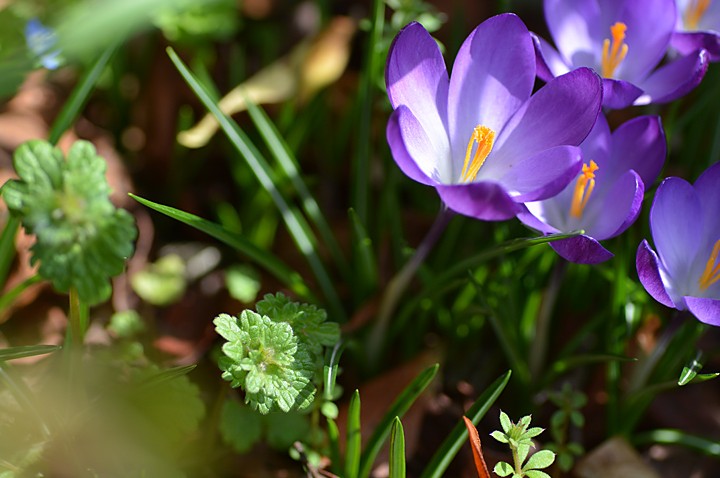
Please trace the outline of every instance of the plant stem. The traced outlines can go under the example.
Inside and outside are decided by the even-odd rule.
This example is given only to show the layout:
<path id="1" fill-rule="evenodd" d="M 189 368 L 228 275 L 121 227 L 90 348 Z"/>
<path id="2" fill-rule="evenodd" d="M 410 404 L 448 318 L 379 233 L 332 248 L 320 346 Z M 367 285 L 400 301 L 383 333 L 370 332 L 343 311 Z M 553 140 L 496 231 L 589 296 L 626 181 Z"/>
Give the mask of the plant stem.
<path id="1" fill-rule="evenodd" d="M 567 269 L 568 262 L 559 257 L 553 268 L 549 282 L 544 294 L 536 322 L 535 335 L 530 348 L 529 362 L 530 374 L 535 380 L 539 380 L 546 359 L 551 321 L 552 313 L 559 291 Z"/>
<path id="2" fill-rule="evenodd" d="M 83 338 L 84 334 L 81 316 L 81 303 L 77 289 L 75 287 L 71 287 L 69 291 L 69 320 L 71 331 L 72 346 L 79 347 L 83 344 Z"/>
<path id="3" fill-rule="evenodd" d="M 382 299 L 376 323 L 370 335 L 370 340 L 368 345 L 369 357 L 378 358 L 378 353 L 382 348 L 383 338 L 387 330 L 391 318 L 398 302 L 418 269 L 422 264 L 436 243 L 454 214 L 443 204 L 433 224 L 413 255 L 402 268 L 391 280 L 388 284 Z"/>
<path id="4" fill-rule="evenodd" d="M 511 449 L 512 453 L 514 468 L 514 474 L 518 476 L 524 476 L 522 472 L 522 464 L 519 457 L 517 448 L 511 445 Z"/>

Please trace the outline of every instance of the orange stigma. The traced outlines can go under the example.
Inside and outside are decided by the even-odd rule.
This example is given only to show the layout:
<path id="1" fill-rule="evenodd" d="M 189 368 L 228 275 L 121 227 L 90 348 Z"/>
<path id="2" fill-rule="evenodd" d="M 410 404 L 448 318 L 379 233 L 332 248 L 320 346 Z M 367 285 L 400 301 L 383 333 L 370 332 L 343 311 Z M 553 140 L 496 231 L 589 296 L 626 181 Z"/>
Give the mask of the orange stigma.
<path id="1" fill-rule="evenodd" d="M 467 146 L 466 154 L 460 178 L 461 182 L 469 182 L 474 180 L 492 149 L 495 137 L 495 133 L 491 128 L 481 125 L 477 125 L 474 129 Z M 475 143 L 477 144 L 474 154 L 472 154 Z"/>
<path id="2" fill-rule="evenodd" d="M 690 0 L 684 14 L 684 21 L 685 25 L 688 30 L 696 30 L 702 17 L 710 5 L 711 1 L 709 0 Z"/>
<path id="3" fill-rule="evenodd" d="M 595 185 L 595 173 L 599 168 L 595 162 L 592 159 L 588 165 L 584 163 L 581 174 L 578 178 L 575 187 L 572 201 L 570 211 L 571 216 L 578 219 L 582 217 L 583 212 L 591 195 Z"/>
<path id="4" fill-rule="evenodd" d="M 699 280 L 699 285 L 702 290 L 705 290 L 720 279 L 720 263 L 718 263 L 718 256 L 720 253 L 720 239 L 714 245 L 713 249 L 707 262 L 704 271 Z"/>
<path id="5" fill-rule="evenodd" d="M 601 66 L 601 73 L 604 78 L 612 78 L 617 68 L 627 55 L 628 49 L 628 45 L 624 43 L 625 34 L 627 27 L 625 23 L 617 22 L 610 27 L 612 37 L 612 41 L 606 38 L 603 43 Z"/>

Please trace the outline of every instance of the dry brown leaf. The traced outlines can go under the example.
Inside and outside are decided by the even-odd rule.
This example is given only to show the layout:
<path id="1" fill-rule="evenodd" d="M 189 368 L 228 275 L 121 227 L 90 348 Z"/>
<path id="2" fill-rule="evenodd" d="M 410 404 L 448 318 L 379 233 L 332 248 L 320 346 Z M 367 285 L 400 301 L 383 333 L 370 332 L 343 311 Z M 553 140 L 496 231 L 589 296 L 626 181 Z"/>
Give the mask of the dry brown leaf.
<path id="1" fill-rule="evenodd" d="M 471 420 L 464 416 L 462 417 L 469 434 L 468 438 L 471 446 L 475 465 L 479 478 L 491 478 L 483 456 L 480 438 L 476 428 L 473 424 Z"/>

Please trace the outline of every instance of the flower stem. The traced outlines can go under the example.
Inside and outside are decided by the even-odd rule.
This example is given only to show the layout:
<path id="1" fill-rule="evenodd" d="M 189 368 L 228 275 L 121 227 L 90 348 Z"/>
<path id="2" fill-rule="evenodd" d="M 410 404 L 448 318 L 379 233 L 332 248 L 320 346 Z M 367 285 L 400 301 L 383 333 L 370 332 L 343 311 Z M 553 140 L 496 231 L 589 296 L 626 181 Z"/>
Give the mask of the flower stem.
<path id="1" fill-rule="evenodd" d="M 515 446 L 511 445 L 510 447 L 511 447 L 514 469 L 514 474 L 518 476 L 525 476 L 522 472 L 522 464 L 519 457 L 518 450 Z"/>
<path id="2" fill-rule="evenodd" d="M 69 291 L 69 320 L 71 331 L 71 338 L 73 347 L 80 347 L 83 342 L 84 330 L 81 311 L 82 306 L 77 289 L 75 287 L 71 287 Z"/>
<path id="3" fill-rule="evenodd" d="M 546 359 L 551 321 L 552 313 L 559 291 L 567 269 L 568 262 L 559 257 L 553 268 L 549 282 L 544 294 L 536 322 L 535 335 L 531 345 L 529 360 L 530 375 L 537 380 L 542 370 Z"/>
<path id="4" fill-rule="evenodd" d="M 376 323 L 370 334 L 368 349 L 370 357 L 377 358 L 382 347 L 384 337 L 397 304 L 418 269 L 422 264 L 436 243 L 454 214 L 443 204 L 433 224 L 413 255 L 396 275 L 391 279 L 386 288 L 380 306 Z"/>

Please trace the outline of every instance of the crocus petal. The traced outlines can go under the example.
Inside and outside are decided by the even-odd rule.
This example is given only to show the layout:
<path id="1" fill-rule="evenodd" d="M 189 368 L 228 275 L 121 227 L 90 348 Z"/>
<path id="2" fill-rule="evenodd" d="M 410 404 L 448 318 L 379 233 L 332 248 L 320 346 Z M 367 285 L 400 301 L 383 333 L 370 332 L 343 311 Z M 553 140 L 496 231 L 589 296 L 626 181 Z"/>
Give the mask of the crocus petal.
<path id="1" fill-rule="evenodd" d="M 545 0 L 544 9 L 546 20 L 553 39 L 560 53 L 568 64 L 576 66 L 595 66 L 601 52 L 596 51 L 604 33 L 600 21 L 601 13 L 599 2 L 590 0 Z"/>
<path id="2" fill-rule="evenodd" d="M 451 75 L 448 100 L 449 128 L 454 158 L 460 163 L 455 166 L 459 177 L 467 145 L 474 127 L 484 125 L 498 133 L 512 115 L 531 95 L 535 78 L 536 59 L 530 34 L 522 21 L 514 14 L 501 14 L 484 21 L 467 38 L 458 52 Z"/>
<path id="3" fill-rule="evenodd" d="M 506 220 L 515 216 L 522 208 L 516 203 L 500 185 L 492 182 L 477 182 L 471 183 L 448 185 L 435 186 L 443 202 L 452 210 L 461 214 L 483 220 L 492 221 Z"/>
<path id="4" fill-rule="evenodd" d="M 703 49 L 707 51 L 709 55 L 709 60 L 712 62 L 720 61 L 720 33 L 713 31 L 703 31 L 699 32 L 675 32 L 671 40 L 671 44 L 680 54 L 685 55 L 689 54 L 695 51 Z"/>
<path id="5" fill-rule="evenodd" d="M 643 94 L 643 90 L 628 81 L 603 78 L 603 107 L 611 109 L 621 109 L 631 105 Z"/>
<path id="6" fill-rule="evenodd" d="M 652 103 L 663 103 L 672 101 L 686 94 L 697 86 L 704 76 L 708 66 L 708 54 L 704 49 L 680 58 L 659 68 L 638 85 L 644 90 L 644 94 L 634 102 L 637 106 Z"/>
<path id="7" fill-rule="evenodd" d="M 692 185 L 679 178 L 671 177 L 664 180 L 657 189 L 653 205 L 650 212 L 650 222 L 656 249 L 666 269 L 672 273 L 674 281 L 678 284 L 688 284 L 698 279 L 690 277 L 692 257 L 702 244 L 703 223 L 702 206 Z"/>
<path id="8" fill-rule="evenodd" d="M 592 207 L 599 209 L 593 212 L 588 206 L 587 214 L 595 216 L 596 220 L 585 228 L 587 234 L 599 240 L 609 239 L 618 235 L 626 230 L 637 218 L 640 211 L 645 189 L 642 181 L 636 171 L 628 170 L 615 182 L 600 201 L 593 202 Z"/>
<path id="9" fill-rule="evenodd" d="M 557 50 L 542 38 L 531 32 L 537 60 L 537 76 L 543 81 L 548 82 L 553 78 L 569 72 L 569 68 Z"/>
<path id="10" fill-rule="evenodd" d="M 569 146 L 559 146 L 546 150 L 515 163 L 512 168 L 508 168 L 506 174 L 499 180 L 512 193 L 515 201 L 520 202 L 538 201 L 556 195 L 566 187 L 580 172 L 582 155 L 579 147 Z"/>
<path id="11" fill-rule="evenodd" d="M 706 236 L 711 242 L 710 248 L 719 237 L 714 237 L 720 230 L 720 215 L 717 208 L 720 203 L 720 163 L 716 163 L 707 169 L 695 182 L 694 187 L 700 202 L 703 206 Z"/>
<path id="12" fill-rule="evenodd" d="M 547 202 L 532 202 L 521 205 L 523 206 L 521 211 L 517 214 L 517 218 L 528 227 L 540 232 L 547 234 L 562 232 L 547 223 L 544 217 L 544 208 L 547 204 Z"/>
<path id="13" fill-rule="evenodd" d="M 591 237 L 584 235 L 580 235 L 575 237 L 550 242 L 550 246 L 562 257 L 571 262 L 582 264 L 597 264 L 611 259 L 614 255 L 602 246 L 598 241 Z"/>
<path id="14" fill-rule="evenodd" d="M 391 115 L 386 129 L 387 140 L 395 162 L 406 175 L 417 182 L 428 185 L 435 185 L 438 181 L 430 177 L 439 178 L 440 174 L 437 168 L 437 158 L 434 154 L 434 149 L 422 127 L 410 110 L 402 104 Z"/>
<path id="15" fill-rule="evenodd" d="M 656 253 L 650 247 L 647 240 L 643 240 L 639 246 L 636 257 L 636 267 L 640 281 L 648 293 L 658 302 L 668 307 L 675 308 L 676 307 L 667 292 L 664 284 L 661 278 L 659 260 Z"/>
<path id="16" fill-rule="evenodd" d="M 686 296 L 684 298 L 689 311 L 699 320 L 704 323 L 715 326 L 720 326 L 720 300 L 709 298 L 705 298 Z"/>
<path id="17" fill-rule="evenodd" d="M 552 80 L 534 94 L 530 99 L 511 120 L 499 137 L 494 154 L 496 161 L 485 166 L 490 177 L 505 175 L 505 168 L 512 167 L 517 159 L 529 156 L 558 145 L 579 145 L 589 132 L 595 122 L 600 109 L 602 94 L 600 78 L 589 68 L 580 68 Z M 495 164 L 501 168 L 499 173 L 491 171 Z"/>
<path id="18" fill-rule="evenodd" d="M 413 22 L 402 29 L 395 38 L 390 48 L 385 74 L 388 96 L 394 109 L 403 104 L 408 107 L 426 132 L 436 151 L 449 150 L 447 135 L 447 94 L 449 81 L 443 57 L 436 42 L 419 23 Z"/>
<path id="19" fill-rule="evenodd" d="M 660 118 L 656 116 L 642 116 L 632 119 L 619 126 L 612 134 L 612 151 L 608 162 L 602 166 L 609 177 L 615 177 L 628 169 L 632 169 L 638 173 L 644 184 L 648 187 L 654 183 L 663 166 L 667 150 L 665 137 Z"/>

